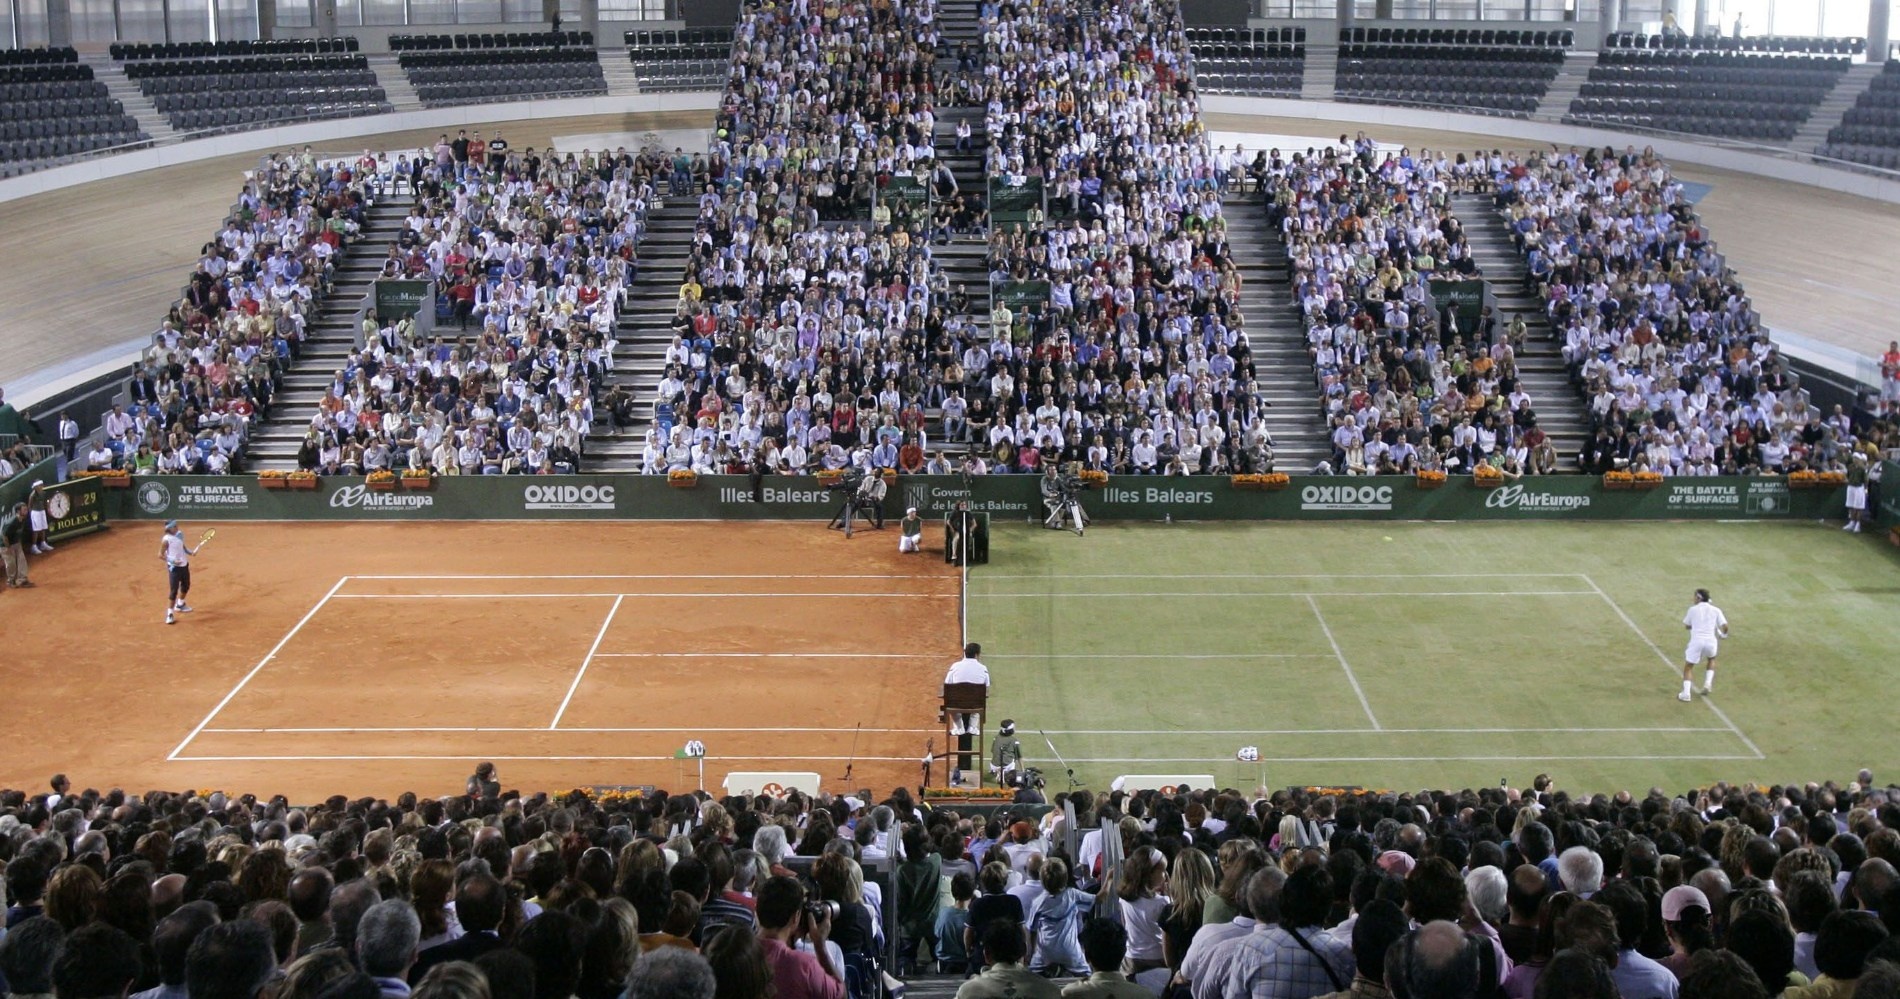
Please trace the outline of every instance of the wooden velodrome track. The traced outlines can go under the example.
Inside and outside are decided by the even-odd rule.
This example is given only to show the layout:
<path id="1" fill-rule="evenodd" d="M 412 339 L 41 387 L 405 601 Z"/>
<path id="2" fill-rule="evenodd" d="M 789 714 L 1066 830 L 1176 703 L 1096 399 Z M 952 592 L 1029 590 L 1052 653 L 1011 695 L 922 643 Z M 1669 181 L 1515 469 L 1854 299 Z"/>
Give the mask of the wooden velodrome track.
<path id="1" fill-rule="evenodd" d="M 87 184 L 0 205 L 0 383 L 140 337 L 154 328 L 187 276 L 203 242 L 214 233 L 237 193 L 241 171 L 255 164 L 255 154 L 244 154 Z M 1874 356 L 1885 349 L 1900 302 L 1891 263 L 1900 253 L 1900 206 L 1773 180 L 1679 163 L 1679 175 L 1714 187 L 1698 207 L 1768 323 Z M 710 127 L 710 112 L 671 112 L 507 123 L 504 131 L 513 145 L 546 147 L 553 136 Z M 1395 128 L 1379 130 L 1378 139 L 1447 150 L 1523 148 L 1526 143 L 1481 135 Z M 1259 116 L 1208 115 L 1209 129 L 1323 136 L 1342 126 L 1331 123 Z M 353 138 L 332 153 L 354 148 L 405 149 L 432 142 L 439 129 Z"/>
<path id="2" fill-rule="evenodd" d="M 218 789 L 319 800 L 333 794 L 457 793 L 476 760 L 495 759 L 508 786 L 553 791 L 584 784 L 691 786 L 693 766 L 670 758 L 690 738 L 705 742 L 710 787 L 731 771 L 816 771 L 833 790 L 855 758 L 851 789 L 913 785 L 931 737 L 943 748 L 937 706 L 944 667 L 960 655 L 959 576 L 936 552 L 899 556 L 895 527 L 845 538 L 818 523 L 227 524 L 194 562 L 193 612 L 166 627 L 158 525 L 127 523 L 68 542 L 33 563 L 34 589 L 0 592 L 0 681 L 7 693 L 10 738 L 0 748 L 0 787 L 35 788 L 62 771 L 78 786 Z"/>

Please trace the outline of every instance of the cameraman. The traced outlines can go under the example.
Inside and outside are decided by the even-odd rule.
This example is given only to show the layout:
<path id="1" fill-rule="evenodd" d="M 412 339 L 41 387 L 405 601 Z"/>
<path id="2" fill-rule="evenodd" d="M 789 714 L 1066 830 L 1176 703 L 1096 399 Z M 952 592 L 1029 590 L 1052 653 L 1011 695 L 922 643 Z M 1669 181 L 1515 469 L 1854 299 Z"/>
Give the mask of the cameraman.
<path id="1" fill-rule="evenodd" d="M 819 918 L 806 911 L 806 891 L 793 877 L 777 876 L 768 880 L 758 891 L 756 902 L 761 931 L 760 942 L 776 988 L 776 999 L 844 999 L 846 992 L 843 970 L 830 952 L 828 942 L 832 924 L 828 911 Z M 815 954 L 794 949 L 798 939 L 809 936 Z"/>

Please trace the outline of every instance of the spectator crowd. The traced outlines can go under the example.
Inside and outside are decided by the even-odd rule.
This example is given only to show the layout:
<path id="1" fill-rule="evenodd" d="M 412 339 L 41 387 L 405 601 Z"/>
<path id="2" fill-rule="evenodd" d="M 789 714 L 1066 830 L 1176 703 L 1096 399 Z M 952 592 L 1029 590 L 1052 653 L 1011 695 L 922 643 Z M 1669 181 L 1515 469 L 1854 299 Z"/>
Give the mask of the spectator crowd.
<path id="1" fill-rule="evenodd" d="M 411 318 L 365 316 L 359 342 L 329 383 L 298 454 L 299 466 L 325 475 L 427 468 L 441 475 L 578 472 L 614 358 L 618 314 L 635 274 L 649 208 L 662 184 L 681 194 L 717 167 L 703 156 L 675 161 L 656 148 L 577 153 L 512 149 L 499 134 L 486 141 L 442 135 L 433 148 L 394 158 L 366 156 L 356 164 L 415 201 L 384 258 L 379 277 L 432 280 L 448 299 L 450 317 L 430 335 Z"/>
<path id="2" fill-rule="evenodd" d="M 238 200 L 222 228 L 204 245 L 189 281 L 136 366 L 127 387 L 128 404 L 116 406 L 103 420 L 102 433 L 84 454 L 68 453 L 95 468 L 110 467 L 148 474 L 220 473 L 239 470 L 251 426 L 268 415 L 281 374 L 301 355 L 304 336 L 318 302 L 330 289 L 336 257 L 359 237 L 373 192 L 362 174 L 321 164 L 307 151 L 266 156 L 247 176 Z M 60 434 L 70 452 L 77 445 L 77 426 L 71 436 Z"/>
<path id="3" fill-rule="evenodd" d="M 1878 454 L 1878 447 L 1839 405 L 1824 414 L 1776 349 L 1736 276 L 1706 234 L 1686 191 L 1652 150 L 1604 148 L 1506 156 L 1497 175 L 1497 196 L 1554 328 L 1562 338 L 1565 362 L 1588 400 L 1592 436 L 1579 457 L 1587 471 L 1627 468 L 1671 475 L 1766 474 L 1800 471 L 1841 471 Z"/>
<path id="4" fill-rule="evenodd" d="M 886 995 L 932 970 L 960 981 L 959 999 L 1070 997 L 1517 999 L 1887 999 L 1900 994 L 1900 804 L 1864 772 L 1856 783 L 1571 796 L 1539 777 L 1532 788 L 1453 792 L 1064 792 L 1053 803 L 972 816 L 918 802 L 907 793 L 772 797 L 520 795 L 484 763 L 459 796 L 332 799 L 310 806 L 214 793 L 79 791 L 56 775 L 47 794 L 0 790 L 0 853 L 5 888 L 0 993 L 14 996 L 275 999 L 424 996 L 463 999 L 844 999 Z"/>

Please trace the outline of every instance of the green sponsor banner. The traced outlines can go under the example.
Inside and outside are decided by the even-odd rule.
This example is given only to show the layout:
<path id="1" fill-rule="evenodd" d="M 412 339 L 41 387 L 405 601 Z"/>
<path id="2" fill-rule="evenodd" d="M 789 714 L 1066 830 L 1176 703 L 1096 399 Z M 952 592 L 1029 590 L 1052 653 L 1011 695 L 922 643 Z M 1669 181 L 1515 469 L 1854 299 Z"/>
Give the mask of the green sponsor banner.
<path id="1" fill-rule="evenodd" d="M 382 279 L 374 282 L 375 294 L 375 306 L 378 317 L 385 322 L 407 316 L 413 316 L 426 309 L 432 311 L 435 307 L 432 281 Z"/>
<path id="2" fill-rule="evenodd" d="M 48 536 L 52 541 L 105 529 L 106 525 L 105 491 L 97 478 L 81 477 L 46 487 L 41 491 L 49 522 Z"/>
<path id="3" fill-rule="evenodd" d="M 1010 281 L 998 283 L 992 293 L 994 301 L 1009 307 L 1013 313 L 1021 314 L 1025 309 L 1039 313 L 1047 310 L 1051 293 L 1050 281 Z"/>
<path id="4" fill-rule="evenodd" d="M 930 188 L 912 174 L 898 174 L 892 176 L 880 191 L 881 200 L 895 211 L 902 208 L 912 211 L 926 210 L 930 202 Z"/>
<path id="5" fill-rule="evenodd" d="M 1477 329 L 1481 316 L 1486 287 L 1486 281 L 1473 279 L 1460 280 L 1444 279 L 1435 279 L 1430 282 L 1430 290 L 1436 304 L 1440 307 L 1449 307 L 1455 310 L 1460 331 L 1468 337 Z"/>
<path id="6" fill-rule="evenodd" d="M 1792 489 L 1782 477 L 1677 478 L 1650 489 L 1609 489 L 1596 477 L 1558 476 L 1527 478 L 1488 490 L 1459 477 L 1435 489 L 1421 489 L 1411 477 L 1293 477 L 1282 490 L 1239 489 L 1226 477 L 1117 476 L 1084 492 L 1083 505 L 1097 520 L 1523 520 L 1839 518 L 1844 506 L 1844 488 Z M 109 517 L 136 519 L 373 520 L 698 519 L 828 519 L 838 510 L 844 495 L 810 477 L 767 476 L 754 483 L 747 476 L 702 476 L 694 488 L 678 488 L 659 476 L 574 475 L 566 476 L 447 476 L 431 490 L 374 491 L 359 477 L 324 477 L 314 490 L 265 489 L 250 476 L 140 476 L 131 490 L 110 490 L 105 495 Z M 901 476 L 886 494 L 888 518 L 913 505 L 927 518 L 942 518 L 964 502 L 1002 522 L 1042 519 L 1037 476 L 994 475 L 967 479 L 957 476 Z"/>
<path id="7" fill-rule="evenodd" d="M 1005 224 L 1031 221 L 1031 212 L 1041 213 L 1044 208 L 1044 186 L 1041 177 L 1027 177 L 1020 185 L 1008 185 L 999 178 L 991 177 L 988 182 L 991 222 Z"/>

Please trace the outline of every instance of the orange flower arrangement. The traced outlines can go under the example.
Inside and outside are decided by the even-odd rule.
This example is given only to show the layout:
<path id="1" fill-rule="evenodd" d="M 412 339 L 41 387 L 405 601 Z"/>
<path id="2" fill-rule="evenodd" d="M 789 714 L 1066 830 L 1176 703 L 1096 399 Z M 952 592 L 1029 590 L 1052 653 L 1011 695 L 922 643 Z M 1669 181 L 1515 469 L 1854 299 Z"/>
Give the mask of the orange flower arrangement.
<path id="1" fill-rule="evenodd" d="M 1290 482 L 1290 478 L 1286 473 L 1272 472 L 1268 473 L 1246 473 L 1231 475 L 1230 484 L 1237 489 L 1272 491 L 1286 488 Z"/>
<path id="2" fill-rule="evenodd" d="M 1108 474 L 1105 470 L 1091 469 L 1084 469 L 1076 474 L 1080 481 L 1088 483 L 1105 484 L 1108 480 Z"/>
<path id="3" fill-rule="evenodd" d="M 367 482 L 393 482 L 397 477 L 394 472 L 386 469 L 381 469 L 370 473 L 367 477 Z"/>
<path id="4" fill-rule="evenodd" d="M 1441 487 L 1447 480 L 1447 475 L 1443 470 L 1424 469 L 1418 471 L 1415 476 L 1415 484 L 1422 489 L 1431 489 Z"/>
<path id="5" fill-rule="evenodd" d="M 1603 474 L 1602 480 L 1606 489 L 1618 490 L 1631 488 L 1634 482 L 1634 473 L 1627 471 L 1611 471 Z"/>
<path id="6" fill-rule="evenodd" d="M 694 488 L 698 483 L 699 477 L 698 473 L 689 469 L 676 469 L 668 473 L 667 477 L 668 485 L 677 488 Z"/>
<path id="7" fill-rule="evenodd" d="M 1505 477 L 1502 471 L 1496 467 L 1488 464 L 1479 464 L 1473 470 L 1473 480 L 1477 485 L 1485 487 L 1501 486 L 1505 482 Z"/>
<path id="8" fill-rule="evenodd" d="M 1787 478 L 1790 486 L 1796 488 L 1817 488 L 1822 485 L 1821 473 L 1809 470 L 1800 470 L 1788 474 Z"/>
<path id="9" fill-rule="evenodd" d="M 1630 484 L 1632 488 L 1641 489 L 1653 488 L 1662 484 L 1664 480 L 1663 473 L 1652 471 L 1640 471 L 1633 474 Z"/>

